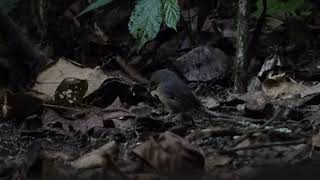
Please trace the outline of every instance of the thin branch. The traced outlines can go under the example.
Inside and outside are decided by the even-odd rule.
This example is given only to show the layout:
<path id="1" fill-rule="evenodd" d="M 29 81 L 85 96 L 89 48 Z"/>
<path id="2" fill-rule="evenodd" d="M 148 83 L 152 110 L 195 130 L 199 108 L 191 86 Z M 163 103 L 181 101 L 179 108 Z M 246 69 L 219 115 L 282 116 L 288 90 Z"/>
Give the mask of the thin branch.
<path id="1" fill-rule="evenodd" d="M 284 113 L 286 109 L 287 108 L 281 107 L 279 107 L 279 108 L 276 112 L 273 117 L 264 124 L 258 128 L 254 130 L 249 131 L 248 133 L 241 137 L 236 140 L 231 146 L 232 147 L 236 146 L 237 145 L 249 137 L 254 133 L 261 130 L 264 130 L 265 128 L 266 127 L 273 122 L 280 119 Z"/>
<path id="2" fill-rule="evenodd" d="M 272 147 L 277 146 L 285 146 L 294 145 L 303 144 L 307 142 L 307 140 L 305 139 L 302 139 L 298 140 L 290 141 L 276 142 L 261 144 L 257 144 L 249 146 L 244 147 L 240 147 L 227 150 L 222 151 L 221 153 L 233 153 L 237 151 L 244 150 L 252 150 L 256 149 Z"/>

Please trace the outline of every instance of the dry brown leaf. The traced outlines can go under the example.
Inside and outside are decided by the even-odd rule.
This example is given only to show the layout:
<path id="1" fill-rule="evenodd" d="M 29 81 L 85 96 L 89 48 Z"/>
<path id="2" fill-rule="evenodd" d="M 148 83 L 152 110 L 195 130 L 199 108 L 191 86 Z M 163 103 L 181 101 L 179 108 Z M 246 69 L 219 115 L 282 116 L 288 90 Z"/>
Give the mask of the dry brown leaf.
<path id="1" fill-rule="evenodd" d="M 310 95 L 315 94 L 320 92 L 320 84 L 319 84 L 312 86 L 308 86 L 301 83 L 299 83 L 295 81 L 291 78 L 287 76 L 283 73 L 283 74 L 276 75 L 269 78 L 265 80 L 262 84 L 263 91 L 270 97 L 274 99 L 283 98 L 288 98 L 296 96 L 300 97 L 304 97 Z"/>
<path id="2" fill-rule="evenodd" d="M 318 133 L 312 136 L 311 144 L 315 147 L 319 148 L 320 146 L 320 130 Z"/>
<path id="3" fill-rule="evenodd" d="M 116 166 L 115 165 L 112 158 L 116 156 L 118 149 L 118 145 L 113 141 L 106 144 L 101 147 L 86 154 L 85 154 L 76 160 L 71 162 L 71 166 L 77 169 L 83 169 L 96 168 L 103 167 L 112 169 Z"/>
<path id="4" fill-rule="evenodd" d="M 66 118 L 64 117 L 55 111 L 50 109 L 46 109 L 43 114 L 42 119 L 43 127 L 50 130 L 55 130 L 56 128 L 60 128 L 66 131 L 75 130 L 75 131 L 79 131 L 84 134 L 85 133 L 89 130 L 96 127 L 100 128 L 104 127 L 104 119 L 97 113 L 93 111 L 89 111 L 85 113 L 82 114 L 83 117 L 78 117 L 72 118 L 74 119 Z M 71 113 L 73 112 L 68 112 L 71 117 L 74 115 L 77 116 L 78 112 L 74 114 Z"/>
<path id="5" fill-rule="evenodd" d="M 118 97 L 113 101 L 114 102 L 105 109 L 112 109 L 123 108 L 124 106 L 121 101 L 119 97 Z"/>
<path id="6" fill-rule="evenodd" d="M 38 76 L 34 85 L 33 90 L 44 94 L 50 97 L 53 97 L 57 88 L 62 81 L 67 78 L 75 78 L 88 81 L 88 89 L 84 97 L 88 96 L 90 94 L 96 90 L 108 77 L 108 76 L 104 74 L 102 70 L 98 67 L 94 69 L 82 67 L 81 65 L 76 63 L 72 61 L 61 58 L 56 62 L 52 64 L 41 72 Z"/>
<path id="7" fill-rule="evenodd" d="M 85 80 L 83 80 L 75 78 L 65 78 L 60 84 L 57 88 L 54 97 L 54 104 L 69 107 L 82 105 L 83 97 L 85 95 L 88 88 L 88 82 Z"/>
<path id="8" fill-rule="evenodd" d="M 192 145 L 187 141 L 181 137 L 174 134 L 170 132 L 166 132 L 161 134 L 156 138 L 151 137 L 150 140 L 135 148 L 133 151 L 144 160 L 153 167 L 161 172 L 165 173 L 192 172 L 192 170 L 202 170 L 204 167 L 204 158 L 203 154 L 200 149 Z"/>
<path id="9" fill-rule="evenodd" d="M 207 156 L 206 163 L 206 169 L 209 171 L 211 171 L 218 166 L 224 166 L 228 164 L 232 159 L 233 158 L 227 155 L 215 154 L 213 155 L 212 155 L 208 157 Z"/>
<path id="10" fill-rule="evenodd" d="M 201 101 L 204 105 L 206 107 L 209 109 L 214 108 L 218 106 L 219 106 L 219 101 L 218 101 L 215 99 L 211 97 L 207 97 L 205 98 L 200 98 Z"/>
<path id="11" fill-rule="evenodd" d="M 283 74 L 276 75 L 269 78 L 265 80 L 262 84 L 262 88 L 265 93 L 270 97 L 274 99 L 281 98 L 292 97 L 293 95 L 297 95 L 301 91 L 301 87 L 302 85 L 293 81 L 289 81 L 287 76 L 283 73 Z"/>

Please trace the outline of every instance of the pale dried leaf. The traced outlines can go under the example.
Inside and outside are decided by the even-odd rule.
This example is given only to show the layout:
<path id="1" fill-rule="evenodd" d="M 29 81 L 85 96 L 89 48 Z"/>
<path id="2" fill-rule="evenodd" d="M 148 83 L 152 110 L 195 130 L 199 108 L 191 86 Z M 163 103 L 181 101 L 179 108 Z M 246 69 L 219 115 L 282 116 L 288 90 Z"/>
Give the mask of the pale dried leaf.
<path id="1" fill-rule="evenodd" d="M 108 77 L 101 69 L 99 66 L 94 69 L 82 67 L 82 66 L 76 63 L 66 59 L 60 58 L 58 61 L 52 64 L 41 72 L 38 76 L 34 85 L 33 90 L 37 91 L 46 95 L 50 97 L 53 97 L 57 88 L 62 81 L 67 78 L 75 78 L 88 81 L 88 89 L 84 97 L 88 96 L 90 94 L 96 90 Z"/>
<path id="2" fill-rule="evenodd" d="M 86 154 L 85 154 L 76 160 L 71 162 L 70 165 L 77 169 L 84 169 L 93 168 L 106 167 L 106 168 L 110 167 L 111 169 L 115 167 L 113 160 L 113 157 L 115 157 L 118 150 L 118 147 L 114 140 L 113 141 L 106 144 L 101 147 Z"/>
<path id="3" fill-rule="evenodd" d="M 301 83 L 299 83 L 295 81 L 291 78 L 287 76 L 283 73 L 283 74 L 276 75 L 269 78 L 265 80 L 262 84 L 262 88 L 265 93 L 270 97 L 274 99 L 283 98 L 300 97 L 304 97 L 310 95 L 315 94 L 320 92 L 320 84 L 319 84 L 312 86 L 308 86 Z"/>

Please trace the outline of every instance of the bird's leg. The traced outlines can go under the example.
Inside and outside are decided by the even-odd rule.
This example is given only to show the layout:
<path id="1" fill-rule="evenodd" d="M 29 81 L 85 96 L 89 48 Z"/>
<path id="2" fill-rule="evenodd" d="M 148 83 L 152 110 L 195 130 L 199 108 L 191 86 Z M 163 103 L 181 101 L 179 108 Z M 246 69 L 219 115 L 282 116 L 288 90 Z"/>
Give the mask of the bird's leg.
<path id="1" fill-rule="evenodd" d="M 171 112 L 169 112 L 169 114 L 165 116 L 164 117 L 165 120 L 169 120 L 173 118 L 175 115 L 175 113 Z"/>

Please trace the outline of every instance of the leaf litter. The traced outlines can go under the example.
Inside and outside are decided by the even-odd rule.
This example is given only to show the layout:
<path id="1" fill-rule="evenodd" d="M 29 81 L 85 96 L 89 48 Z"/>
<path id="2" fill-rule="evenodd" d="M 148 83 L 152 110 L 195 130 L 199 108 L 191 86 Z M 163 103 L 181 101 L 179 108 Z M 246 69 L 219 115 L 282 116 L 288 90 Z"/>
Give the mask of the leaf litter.
<path id="1" fill-rule="evenodd" d="M 88 38 L 84 46 L 73 48 L 80 49 L 86 47 L 82 52 L 81 64 L 66 58 L 61 58 L 42 71 L 38 76 L 31 93 L 12 94 L 6 91 L 2 102 L 2 119 L 0 123 L 0 178 L 11 179 L 74 179 L 104 179 L 108 178 L 131 179 L 158 179 L 165 176 L 225 179 L 279 179 L 285 177 L 296 180 L 299 173 L 307 177 L 318 176 L 316 165 L 319 153 L 319 88 L 317 63 L 311 59 L 309 51 L 295 59 L 289 56 L 285 60 L 281 51 L 267 51 L 265 47 L 258 50 L 264 61 L 256 72 L 255 83 L 245 95 L 230 94 L 230 59 L 234 59 L 232 52 L 235 32 L 232 20 L 227 14 L 228 4 L 221 2 L 219 9 L 221 17 L 207 18 L 206 25 L 200 26 L 211 35 L 204 38 L 197 33 L 194 38 L 177 28 L 177 32 L 173 33 L 165 27 L 160 29 L 160 36 L 151 41 L 137 53 L 130 38 L 124 33 L 128 29 L 121 29 L 121 24 L 127 26 L 128 19 L 122 18 L 118 21 L 109 21 L 108 28 L 104 29 L 105 25 L 98 21 L 93 25 L 103 36 L 95 36 L 95 40 Z M 152 98 L 144 81 L 156 70 L 168 66 L 191 84 L 194 91 L 208 109 L 224 114 L 224 119 L 183 115 L 168 120 L 159 100 Z M 196 5 L 180 1 L 183 19 L 189 22 L 192 29 L 196 30 L 199 25 L 196 16 L 199 10 Z M 269 17 L 268 22 L 269 30 L 265 31 L 261 38 L 277 39 L 272 32 L 280 33 L 285 23 Z M 95 59 L 99 62 L 90 67 L 85 59 Z M 320 58 L 319 53 L 313 48 L 311 55 L 314 59 Z M 77 32 L 70 31 L 65 40 L 74 38 Z M 99 43 L 104 41 L 103 37 L 107 37 L 111 43 Z M 263 45 L 272 46 L 273 42 L 265 41 Z M 94 16 L 104 16 L 102 12 Z M 191 119 L 198 124 L 191 124 Z"/>

